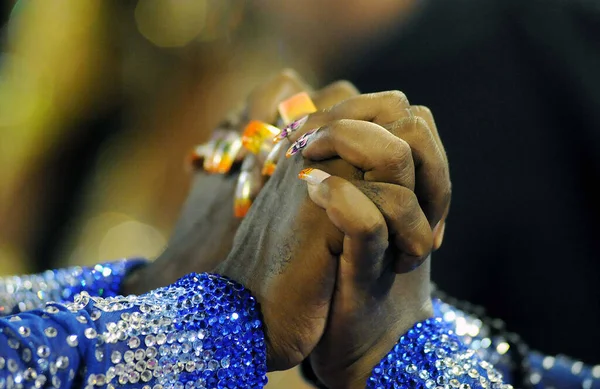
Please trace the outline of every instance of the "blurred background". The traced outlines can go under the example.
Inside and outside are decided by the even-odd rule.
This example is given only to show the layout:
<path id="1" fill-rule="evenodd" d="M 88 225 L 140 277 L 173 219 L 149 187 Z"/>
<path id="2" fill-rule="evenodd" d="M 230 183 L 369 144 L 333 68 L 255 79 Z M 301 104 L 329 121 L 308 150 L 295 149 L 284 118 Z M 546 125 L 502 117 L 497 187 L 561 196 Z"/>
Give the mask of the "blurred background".
<path id="1" fill-rule="evenodd" d="M 434 259 L 434 281 L 452 295 L 485 306 L 491 316 L 502 318 L 533 347 L 549 353 L 568 353 L 589 363 L 600 363 L 600 292 L 599 237 L 600 187 L 600 6 L 593 1 L 529 0 L 379 0 L 318 1 L 234 0 L 22 0 L 2 2 L 1 8 L 0 87 L 0 274 L 26 273 L 73 264 L 89 264 L 126 256 L 156 257 L 167 242 L 190 182 L 182 163 L 191 146 L 205 140 L 226 112 L 242 103 L 250 89 L 283 67 L 293 67 L 315 86 L 343 77 L 365 92 L 395 89 L 403 90 L 412 102 L 432 108 L 450 159 L 454 193 L 444 246 Z M 297 376 L 275 375 L 272 387 L 294 387 Z"/>

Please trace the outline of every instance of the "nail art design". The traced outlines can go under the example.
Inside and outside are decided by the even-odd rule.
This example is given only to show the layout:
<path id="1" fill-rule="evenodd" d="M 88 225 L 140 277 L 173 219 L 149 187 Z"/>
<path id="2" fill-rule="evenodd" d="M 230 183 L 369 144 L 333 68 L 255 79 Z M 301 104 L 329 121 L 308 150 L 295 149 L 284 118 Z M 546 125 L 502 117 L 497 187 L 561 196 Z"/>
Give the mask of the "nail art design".
<path id="1" fill-rule="evenodd" d="M 260 190 L 261 178 L 259 172 L 255 169 L 256 163 L 256 157 L 253 155 L 248 155 L 242 164 L 241 171 L 237 181 L 234 198 L 234 215 L 238 218 L 243 218 L 248 212 L 252 204 L 253 200 Z"/>
<path id="2" fill-rule="evenodd" d="M 207 172 L 214 173 L 213 159 L 215 152 L 219 146 L 226 136 L 226 132 L 223 130 L 216 130 L 211 138 L 205 145 L 205 153 L 203 165 L 203 169 Z"/>
<path id="3" fill-rule="evenodd" d="M 286 153 L 286 157 L 288 158 L 296 154 L 306 147 L 310 138 L 319 130 L 317 129 L 308 132 L 303 135 L 288 149 Z"/>
<path id="4" fill-rule="evenodd" d="M 202 168 L 204 163 L 204 159 L 205 159 L 208 153 L 208 148 L 206 144 L 202 144 L 197 146 L 188 154 L 186 162 L 186 167 L 193 169 Z"/>
<path id="5" fill-rule="evenodd" d="M 249 122 L 244 131 L 242 137 L 242 143 L 244 147 L 254 154 L 258 154 L 266 140 L 270 139 L 281 132 L 278 128 L 263 122 L 254 120 Z"/>
<path id="6" fill-rule="evenodd" d="M 310 184 L 316 185 L 319 184 L 331 176 L 331 175 L 321 170 L 312 168 L 306 168 L 299 172 L 298 177 L 303 180 Z"/>
<path id="7" fill-rule="evenodd" d="M 236 158 L 242 147 L 242 141 L 239 135 L 234 132 L 230 132 L 227 137 L 219 146 L 213 155 L 212 166 L 214 173 L 226 174 L 230 171 Z"/>
<path id="8" fill-rule="evenodd" d="M 279 157 L 282 148 L 284 144 L 282 143 L 277 143 L 269 153 L 266 158 L 263 167 L 262 171 L 262 175 L 267 176 L 272 176 L 275 170 Z"/>
<path id="9" fill-rule="evenodd" d="M 306 115 L 308 115 L 317 111 L 317 109 L 309 95 L 305 92 L 301 92 L 285 100 L 278 105 L 278 111 L 284 123 L 289 123 Z"/>
<path id="10" fill-rule="evenodd" d="M 251 172 L 246 171 L 242 171 L 239 176 L 235 192 L 234 203 L 234 213 L 235 217 L 240 218 L 244 217 L 248 212 L 251 206 L 252 202 L 250 195 L 251 193 L 252 185 Z"/>
<path id="11" fill-rule="evenodd" d="M 295 121 L 284 127 L 278 135 L 273 138 L 273 143 L 277 143 L 286 138 L 292 133 L 298 130 L 305 124 L 308 119 L 308 115 L 305 116 Z"/>

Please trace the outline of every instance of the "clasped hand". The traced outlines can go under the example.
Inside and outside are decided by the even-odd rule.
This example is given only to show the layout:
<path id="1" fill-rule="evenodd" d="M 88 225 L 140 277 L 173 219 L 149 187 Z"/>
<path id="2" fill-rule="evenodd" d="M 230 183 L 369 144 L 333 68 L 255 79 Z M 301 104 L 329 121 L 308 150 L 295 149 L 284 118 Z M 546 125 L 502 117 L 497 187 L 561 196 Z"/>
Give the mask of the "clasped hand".
<path id="1" fill-rule="evenodd" d="M 277 159 L 277 168 L 256 197 L 248 214 L 241 223 L 231 216 L 230 204 L 224 204 L 233 194 L 232 176 L 206 176 L 200 173 L 196 180 L 199 183 L 213 182 L 213 188 L 196 184 L 185 209 L 201 217 L 183 223 L 169 250 L 157 262 L 134 276 L 130 291 L 139 292 L 174 281 L 170 279 L 192 271 L 220 273 L 242 284 L 254 294 L 261 307 L 267 342 L 268 370 L 287 370 L 308 358 L 319 380 L 329 388 L 364 387 L 372 369 L 412 324 L 431 316 L 428 255 L 440 246 L 450 198 L 447 160 L 430 111 L 423 107 L 411 106 L 400 91 L 358 95 L 348 83 L 337 83 L 312 95 L 319 109 L 281 141 L 286 143 Z M 251 118 L 274 121 L 278 101 L 307 87 L 294 73 L 286 72 L 257 89 L 244 112 Z M 221 226 L 214 226 L 215 218 L 211 218 L 213 230 L 222 231 L 222 237 L 212 237 L 212 242 L 205 242 L 202 231 L 211 212 L 218 212 Z M 230 252 L 222 262 L 206 253 Z M 215 201 L 198 201 L 198 193 Z M 224 245 L 214 245 L 214 239 L 218 238 Z"/>

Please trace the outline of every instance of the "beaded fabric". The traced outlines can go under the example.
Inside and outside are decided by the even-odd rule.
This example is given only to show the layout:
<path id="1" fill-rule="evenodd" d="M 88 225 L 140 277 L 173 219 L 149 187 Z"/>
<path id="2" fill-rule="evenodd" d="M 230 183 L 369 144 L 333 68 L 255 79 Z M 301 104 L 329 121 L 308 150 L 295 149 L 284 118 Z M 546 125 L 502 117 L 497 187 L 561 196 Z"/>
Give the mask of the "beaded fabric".
<path id="1" fill-rule="evenodd" d="M 0 278 L 0 316 L 18 313 L 42 307 L 46 303 L 51 301 L 60 302 L 69 302 L 78 294 L 85 291 L 93 296 L 102 297 L 108 297 L 115 296 L 119 293 L 123 279 L 131 269 L 147 263 L 144 259 L 130 259 L 101 264 L 91 267 L 73 267 L 55 270 L 49 270 L 41 274 L 7 277 Z"/>
<path id="2" fill-rule="evenodd" d="M 76 297 L 74 302 L 64 305 L 49 302 L 43 310 L 35 310 L 0 320 L 0 388 L 76 388 L 83 387 L 164 389 L 209 388 L 262 388 L 266 383 L 266 349 L 257 305 L 253 297 L 240 285 L 221 277 L 208 274 L 190 274 L 170 286 L 139 296 L 101 298 L 90 296 L 86 291 Z"/>

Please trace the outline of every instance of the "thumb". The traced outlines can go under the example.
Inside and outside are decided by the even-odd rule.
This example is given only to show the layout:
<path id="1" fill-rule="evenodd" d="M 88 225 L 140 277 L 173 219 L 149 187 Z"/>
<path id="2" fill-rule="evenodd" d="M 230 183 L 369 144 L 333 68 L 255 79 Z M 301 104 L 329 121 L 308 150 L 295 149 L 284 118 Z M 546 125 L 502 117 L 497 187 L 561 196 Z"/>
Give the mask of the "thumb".
<path id="1" fill-rule="evenodd" d="M 308 193 L 313 202 L 325 210 L 329 219 L 344 235 L 343 247 L 340 256 L 338 286 L 342 286 L 360 290 L 370 289 L 371 285 L 378 280 L 383 270 L 383 258 L 388 245 L 388 229 L 384 218 L 378 208 L 355 186 L 346 180 L 329 174 L 321 170 L 310 168 L 301 171 L 298 177 L 308 182 Z"/>

